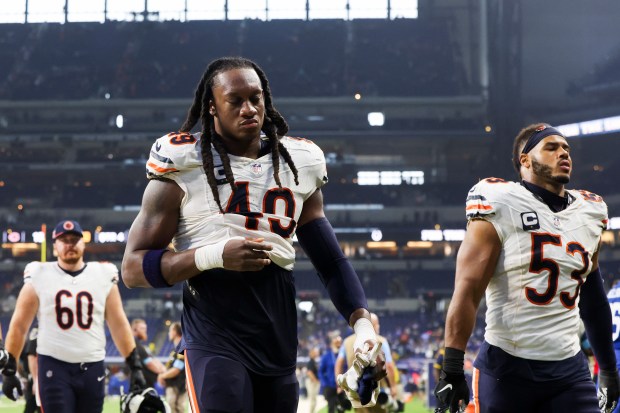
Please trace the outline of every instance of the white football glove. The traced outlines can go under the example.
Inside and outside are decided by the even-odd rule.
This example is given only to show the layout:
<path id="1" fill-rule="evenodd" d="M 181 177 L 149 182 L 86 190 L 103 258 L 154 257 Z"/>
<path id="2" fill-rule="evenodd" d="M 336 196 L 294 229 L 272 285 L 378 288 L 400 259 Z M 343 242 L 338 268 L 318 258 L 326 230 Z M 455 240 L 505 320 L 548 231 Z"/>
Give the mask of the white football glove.
<path id="1" fill-rule="evenodd" d="M 370 352 L 367 351 L 363 353 L 356 352 L 353 364 L 344 374 L 340 374 L 337 378 L 337 383 L 344 391 L 347 397 L 351 402 L 353 408 L 371 407 L 375 405 L 379 391 L 379 385 L 373 390 L 370 402 L 364 405 L 360 402 L 360 396 L 358 393 L 358 382 L 362 375 L 365 368 L 369 366 L 373 368 L 376 364 L 376 359 L 381 348 L 381 342 L 377 342 Z"/>

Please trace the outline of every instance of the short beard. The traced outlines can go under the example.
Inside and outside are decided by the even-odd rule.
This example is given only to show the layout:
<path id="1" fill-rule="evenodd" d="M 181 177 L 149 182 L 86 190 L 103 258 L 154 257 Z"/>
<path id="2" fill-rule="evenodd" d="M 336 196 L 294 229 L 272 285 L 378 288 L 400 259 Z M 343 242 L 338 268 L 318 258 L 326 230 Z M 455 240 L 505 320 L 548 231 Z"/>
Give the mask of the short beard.
<path id="1" fill-rule="evenodd" d="M 78 263 L 80 259 L 80 257 L 76 257 L 74 258 L 64 258 L 61 260 L 65 263 L 70 265 L 74 265 Z"/>
<path id="2" fill-rule="evenodd" d="M 563 176 L 565 175 L 557 176 L 552 175 L 552 169 L 550 166 L 539 163 L 534 159 L 532 157 L 532 166 L 534 174 L 538 176 L 562 185 L 566 184 L 570 182 L 570 176 Z"/>

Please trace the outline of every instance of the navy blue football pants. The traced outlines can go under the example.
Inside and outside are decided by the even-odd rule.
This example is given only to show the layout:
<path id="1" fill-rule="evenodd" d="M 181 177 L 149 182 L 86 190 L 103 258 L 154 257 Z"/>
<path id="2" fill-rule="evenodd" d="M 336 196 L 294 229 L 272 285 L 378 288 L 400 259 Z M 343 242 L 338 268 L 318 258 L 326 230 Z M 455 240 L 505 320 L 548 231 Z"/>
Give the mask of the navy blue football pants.
<path id="1" fill-rule="evenodd" d="M 616 358 L 617 362 L 617 367 L 620 366 L 620 351 L 619 349 L 615 349 Z M 620 403 L 613 411 L 613 413 L 620 413 Z"/>
<path id="2" fill-rule="evenodd" d="M 250 371 L 237 361 L 225 357 L 213 355 L 196 349 L 186 349 L 185 354 L 188 392 L 193 413 L 295 413 L 297 409 L 299 393 L 299 385 L 294 373 L 283 376 L 263 376 Z"/>
<path id="3" fill-rule="evenodd" d="M 536 385 L 515 381 L 497 379 L 474 368 L 473 386 L 474 402 L 476 408 L 475 413 L 559 413 L 600 413 L 595 386 L 591 380 L 582 381 L 559 387 L 547 385 Z"/>
<path id="4" fill-rule="evenodd" d="M 37 355 L 38 363 L 38 376 L 39 394 L 42 406 L 42 411 L 46 413 L 102 413 L 105 393 L 105 370 L 103 361 L 88 363 L 67 363 L 48 356 Z"/>

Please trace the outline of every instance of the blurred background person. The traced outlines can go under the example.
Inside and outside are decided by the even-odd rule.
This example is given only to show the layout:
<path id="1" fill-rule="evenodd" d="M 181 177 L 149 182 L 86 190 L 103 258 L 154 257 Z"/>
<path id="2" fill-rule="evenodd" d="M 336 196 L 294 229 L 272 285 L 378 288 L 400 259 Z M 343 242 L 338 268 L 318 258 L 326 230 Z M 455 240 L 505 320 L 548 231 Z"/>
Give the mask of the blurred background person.
<path id="1" fill-rule="evenodd" d="M 186 385 L 185 364 L 185 360 L 183 352 L 179 352 L 179 347 L 182 337 L 181 322 L 173 322 L 169 328 L 169 340 L 173 343 L 174 347 L 165 365 L 166 370 L 158 375 L 157 379 L 159 383 L 165 390 L 166 400 L 172 409 L 172 413 L 185 413 L 188 399 Z"/>

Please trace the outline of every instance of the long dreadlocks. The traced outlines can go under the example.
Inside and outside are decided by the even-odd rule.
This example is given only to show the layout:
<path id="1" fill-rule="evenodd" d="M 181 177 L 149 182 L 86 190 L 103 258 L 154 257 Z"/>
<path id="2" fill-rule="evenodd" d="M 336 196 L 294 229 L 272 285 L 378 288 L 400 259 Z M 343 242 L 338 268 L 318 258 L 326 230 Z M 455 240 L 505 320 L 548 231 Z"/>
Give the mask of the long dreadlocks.
<path id="1" fill-rule="evenodd" d="M 252 68 L 256 72 L 261 82 L 265 105 L 265 116 L 262 130 L 270 141 L 272 159 L 274 170 L 273 175 L 277 185 L 282 189 L 281 181 L 279 175 L 281 154 L 293 173 L 295 183 L 299 186 L 298 171 L 288 151 L 279 139 L 288 132 L 288 125 L 282 116 L 273 105 L 271 92 L 268 80 L 262 69 L 251 60 L 239 57 L 224 57 L 215 60 L 209 64 L 200 81 L 195 92 L 194 100 L 180 131 L 185 132 L 190 132 L 200 118 L 202 125 L 201 150 L 203 167 L 206 173 L 209 186 L 221 212 L 224 213 L 220 200 L 214 169 L 214 163 L 211 146 L 215 148 L 222 160 L 226 180 L 232 188 L 233 192 L 237 189 L 227 152 L 220 135 L 216 132 L 214 116 L 209 112 L 209 102 L 214 99 L 213 90 L 214 79 L 219 74 L 234 69 Z"/>

